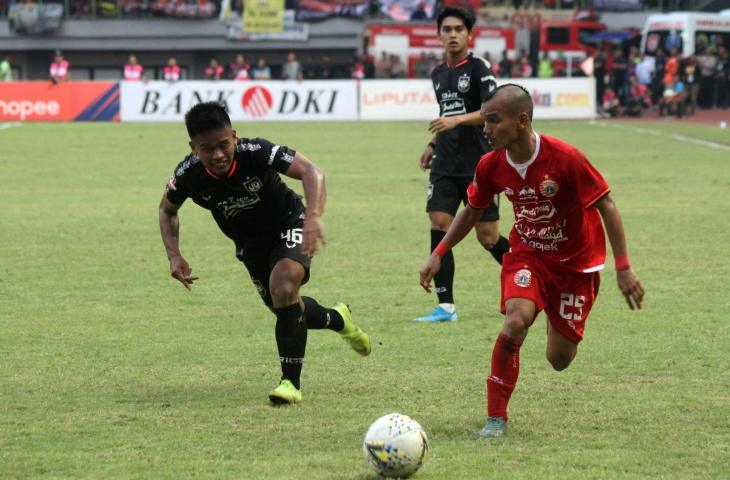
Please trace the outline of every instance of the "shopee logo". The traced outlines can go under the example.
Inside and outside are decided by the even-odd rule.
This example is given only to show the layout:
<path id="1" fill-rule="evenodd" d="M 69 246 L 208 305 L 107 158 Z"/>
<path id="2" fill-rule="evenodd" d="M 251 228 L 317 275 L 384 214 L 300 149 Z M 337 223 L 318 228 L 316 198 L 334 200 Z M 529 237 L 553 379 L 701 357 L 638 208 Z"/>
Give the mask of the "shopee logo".
<path id="1" fill-rule="evenodd" d="M 28 100 L 14 101 L 4 101 L 0 100 L 0 115 L 15 117 L 22 121 L 28 117 L 35 116 L 42 117 L 47 116 L 51 117 L 58 116 L 60 112 L 60 106 L 58 102 L 53 100 L 47 102 L 42 100 L 32 101 Z"/>

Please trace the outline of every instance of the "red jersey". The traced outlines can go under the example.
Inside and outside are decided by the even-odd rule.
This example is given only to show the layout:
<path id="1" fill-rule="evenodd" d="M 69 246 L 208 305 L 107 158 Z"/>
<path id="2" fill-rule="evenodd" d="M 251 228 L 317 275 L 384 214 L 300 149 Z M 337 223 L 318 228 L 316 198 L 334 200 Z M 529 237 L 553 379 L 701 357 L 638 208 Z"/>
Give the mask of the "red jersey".
<path id="1" fill-rule="evenodd" d="M 515 223 L 509 238 L 511 251 L 537 253 L 546 263 L 575 271 L 590 272 L 602 269 L 605 258 L 605 236 L 598 210 L 591 207 L 610 190 L 604 178 L 578 149 L 556 138 L 535 134 L 536 148 L 532 158 L 524 164 L 515 164 L 509 158 L 505 148 L 485 154 L 477 165 L 474 178 L 468 189 L 468 203 L 475 208 L 488 208 L 496 194 L 503 193 L 513 204 Z"/>

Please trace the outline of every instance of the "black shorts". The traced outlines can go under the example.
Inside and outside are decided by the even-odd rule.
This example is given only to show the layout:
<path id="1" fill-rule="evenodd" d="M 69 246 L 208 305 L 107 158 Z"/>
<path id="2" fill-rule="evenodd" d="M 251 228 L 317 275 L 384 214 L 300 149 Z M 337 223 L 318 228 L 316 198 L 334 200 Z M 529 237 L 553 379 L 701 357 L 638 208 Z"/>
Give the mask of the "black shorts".
<path id="1" fill-rule="evenodd" d="M 302 231 L 304 214 L 285 223 L 280 230 L 269 235 L 247 240 L 236 244 L 236 256 L 246 267 L 253 283 L 265 304 L 271 308 L 273 304 L 269 288 L 269 281 L 273 268 L 279 260 L 286 258 L 294 260 L 303 265 L 305 274 L 302 285 L 308 282 L 310 274 L 311 257 L 302 253 Z"/>
<path id="2" fill-rule="evenodd" d="M 467 188 L 472 181 L 472 177 L 458 177 L 431 175 L 429 179 L 426 208 L 426 212 L 443 212 L 455 216 L 460 204 L 467 205 Z M 484 222 L 491 222 L 499 220 L 499 196 L 495 195 L 494 201 L 492 205 L 485 209 L 479 221 Z"/>

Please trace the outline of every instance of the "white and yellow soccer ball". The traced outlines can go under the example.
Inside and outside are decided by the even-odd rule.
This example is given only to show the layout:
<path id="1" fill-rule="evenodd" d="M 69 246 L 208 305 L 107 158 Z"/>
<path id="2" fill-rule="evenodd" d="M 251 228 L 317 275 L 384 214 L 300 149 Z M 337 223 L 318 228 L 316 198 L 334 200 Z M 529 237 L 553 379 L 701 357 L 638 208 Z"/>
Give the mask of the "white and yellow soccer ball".
<path id="1" fill-rule="evenodd" d="M 365 436 L 363 443 L 363 455 L 370 466 L 382 476 L 390 478 L 405 478 L 413 474 L 423 465 L 429 450 L 429 444 L 427 436 L 420 424 L 408 416 L 398 413 L 392 413 L 381 417 L 372 423 Z"/>

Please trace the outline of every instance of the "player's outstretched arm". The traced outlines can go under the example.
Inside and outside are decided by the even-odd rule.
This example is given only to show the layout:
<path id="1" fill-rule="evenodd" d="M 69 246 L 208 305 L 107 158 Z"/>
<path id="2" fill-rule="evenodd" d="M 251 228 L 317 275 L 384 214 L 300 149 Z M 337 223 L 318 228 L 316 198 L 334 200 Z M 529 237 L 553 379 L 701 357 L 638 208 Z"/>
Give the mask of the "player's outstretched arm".
<path id="1" fill-rule="evenodd" d="M 170 272 L 171 276 L 179 281 L 189 290 L 194 281 L 199 278 L 191 276 L 192 269 L 181 255 L 179 248 L 179 218 L 177 213 L 181 205 L 174 204 L 168 200 L 166 195 L 163 194 L 159 210 L 159 220 L 162 239 L 170 264 Z"/>
<path id="2" fill-rule="evenodd" d="M 598 201 L 596 205 L 602 217 L 615 259 L 618 286 L 620 290 L 625 297 L 628 304 L 631 309 L 640 309 L 644 294 L 644 290 L 638 278 L 629 264 L 623 225 L 621 217 L 617 207 L 611 197 L 607 194 Z"/>
<path id="3" fill-rule="evenodd" d="M 450 226 L 444 238 L 420 270 L 420 284 L 427 292 L 431 292 L 432 287 L 431 282 L 440 269 L 441 263 L 441 257 L 463 239 L 475 225 L 483 213 L 483 209 L 477 209 L 467 204 L 464 208 L 459 211 Z"/>
<path id="4" fill-rule="evenodd" d="M 326 191 L 324 175 L 320 168 L 303 155 L 297 151 L 291 164 L 286 173 L 289 177 L 301 180 L 303 187 L 306 204 L 306 215 L 303 230 L 303 240 L 302 249 L 303 253 L 312 256 L 318 251 L 319 242 L 325 243 L 324 234 L 324 225 L 321 217 L 323 213 L 326 201 Z"/>
<path id="5" fill-rule="evenodd" d="M 429 124 L 429 131 L 432 133 L 437 134 L 454 128 L 460 125 L 467 125 L 478 126 L 484 124 L 484 118 L 481 114 L 480 110 L 470 112 L 465 114 L 446 117 L 439 117 L 433 120 Z"/>

